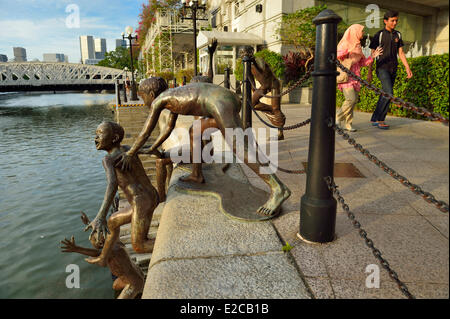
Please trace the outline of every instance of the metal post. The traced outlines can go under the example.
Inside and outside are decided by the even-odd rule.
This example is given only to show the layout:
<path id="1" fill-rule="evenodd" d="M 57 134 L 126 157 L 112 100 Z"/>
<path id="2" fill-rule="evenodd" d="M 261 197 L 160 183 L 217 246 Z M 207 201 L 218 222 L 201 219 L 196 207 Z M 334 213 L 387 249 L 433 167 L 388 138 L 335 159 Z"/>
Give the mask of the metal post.
<path id="1" fill-rule="evenodd" d="M 126 80 L 124 80 L 123 85 L 124 102 L 125 103 L 129 102 L 128 101 L 127 99 L 126 86 Z"/>
<path id="2" fill-rule="evenodd" d="M 138 100 L 137 93 L 134 76 L 133 58 L 132 51 L 132 38 L 130 34 L 128 38 L 129 39 L 130 49 L 131 67 L 132 80 L 131 87 L 131 101 L 136 101 Z"/>
<path id="3" fill-rule="evenodd" d="M 244 86 L 243 84 L 242 105 L 242 124 L 244 130 L 252 126 L 251 102 L 251 86 L 249 78 L 249 75 L 251 71 L 251 57 L 247 54 L 242 58 L 243 64 L 243 80 Z"/>
<path id="4" fill-rule="evenodd" d="M 226 69 L 225 67 L 224 83 L 224 87 L 228 89 L 230 89 L 230 69 L 227 67 Z"/>
<path id="5" fill-rule="evenodd" d="M 177 87 L 177 83 L 176 78 L 173 79 L 174 87 L 175 89 Z"/>
<path id="6" fill-rule="evenodd" d="M 194 38 L 194 76 L 197 76 L 197 51 L 196 36 L 197 32 L 196 23 L 196 15 L 197 11 L 196 4 L 194 4 L 194 6 L 192 9 L 192 13 Z"/>
<path id="7" fill-rule="evenodd" d="M 237 80 L 235 82 L 235 93 L 239 95 L 242 93 L 241 90 L 241 82 Z"/>
<path id="8" fill-rule="evenodd" d="M 187 77 L 185 76 L 183 76 L 182 81 L 182 85 L 185 86 L 187 81 Z"/>
<path id="9" fill-rule="evenodd" d="M 116 101 L 116 105 L 120 105 L 121 104 L 120 91 L 120 84 L 119 79 L 116 79 L 115 86 Z"/>
<path id="10" fill-rule="evenodd" d="M 332 11 L 327 9 L 323 11 L 312 20 L 316 25 L 316 41 L 313 78 L 313 89 L 311 122 L 308 159 L 306 190 L 300 201 L 300 218 L 299 237 L 307 241 L 321 243 L 333 241 L 335 237 L 336 211 L 337 204 L 323 177 L 333 176 L 335 145 L 335 130 L 327 125 L 335 122 L 336 92 L 336 66 L 328 60 L 331 54 L 336 54 L 337 40 L 337 25 L 342 19 Z"/>

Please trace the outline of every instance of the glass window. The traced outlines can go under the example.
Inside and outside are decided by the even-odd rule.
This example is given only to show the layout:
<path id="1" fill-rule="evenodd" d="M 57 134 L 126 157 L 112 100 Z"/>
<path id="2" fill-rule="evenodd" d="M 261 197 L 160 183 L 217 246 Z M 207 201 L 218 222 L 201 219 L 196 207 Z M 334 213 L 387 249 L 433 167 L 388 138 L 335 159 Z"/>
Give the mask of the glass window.
<path id="1" fill-rule="evenodd" d="M 371 12 L 365 12 L 366 5 L 351 3 L 347 1 L 325 1 L 321 0 L 317 3 L 321 5 L 326 4 L 328 9 L 332 10 L 337 14 L 342 17 L 343 21 L 348 24 L 361 24 L 367 27 L 366 24 L 366 19 Z M 399 14 L 399 22 L 396 29 L 401 32 L 403 41 L 405 42 L 405 45 L 422 41 L 423 25 L 424 18 L 413 14 L 404 13 L 400 11 Z M 386 8 L 380 7 L 379 27 L 365 29 L 372 36 L 379 30 L 384 28 L 383 18 L 384 14 L 387 10 Z"/>

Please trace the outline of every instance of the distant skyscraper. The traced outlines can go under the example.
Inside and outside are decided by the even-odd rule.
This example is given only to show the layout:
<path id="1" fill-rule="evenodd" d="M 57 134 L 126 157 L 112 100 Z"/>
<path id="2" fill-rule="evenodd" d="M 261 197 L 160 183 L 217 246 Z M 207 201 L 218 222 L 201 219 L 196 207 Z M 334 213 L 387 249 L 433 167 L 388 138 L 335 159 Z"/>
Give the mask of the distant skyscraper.
<path id="1" fill-rule="evenodd" d="M 125 40 L 121 39 L 116 39 L 116 50 L 119 47 L 126 47 L 127 45 Z"/>
<path id="2" fill-rule="evenodd" d="M 64 61 L 65 63 L 69 63 L 68 55 L 64 55 Z"/>
<path id="3" fill-rule="evenodd" d="M 80 36 L 80 44 L 81 60 L 83 64 L 84 64 L 86 60 L 91 59 L 95 59 L 95 51 L 94 40 L 92 36 Z"/>
<path id="4" fill-rule="evenodd" d="M 13 50 L 14 54 L 14 58 L 16 62 L 26 62 L 27 60 L 26 54 L 26 50 L 24 48 L 20 47 L 14 47 Z"/>
<path id="5" fill-rule="evenodd" d="M 95 40 L 94 38 L 95 50 L 95 59 L 103 59 L 105 58 L 106 48 L 106 39 L 102 38 L 96 38 Z"/>
<path id="6" fill-rule="evenodd" d="M 1 54 L 0 55 L 0 62 L 7 62 L 8 60 L 7 55 Z"/>
<path id="7" fill-rule="evenodd" d="M 64 54 L 56 53 L 44 53 L 43 56 L 43 62 L 65 62 L 65 56 Z"/>

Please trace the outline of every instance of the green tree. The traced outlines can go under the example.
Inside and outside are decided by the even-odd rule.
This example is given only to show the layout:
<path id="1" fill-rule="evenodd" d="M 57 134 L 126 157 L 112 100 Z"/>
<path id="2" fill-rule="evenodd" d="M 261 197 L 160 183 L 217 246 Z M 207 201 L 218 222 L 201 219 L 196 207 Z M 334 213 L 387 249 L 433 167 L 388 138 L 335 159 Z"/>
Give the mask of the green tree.
<path id="1" fill-rule="evenodd" d="M 284 16 L 283 17 L 278 29 L 277 29 L 279 36 L 284 43 L 294 45 L 304 58 L 311 58 L 314 56 L 314 52 L 316 39 L 316 26 L 312 21 L 319 13 L 327 8 L 326 4 L 317 6 L 309 7 Z M 338 25 L 338 33 L 343 34 L 348 25 L 342 21 Z"/>
<path id="2" fill-rule="evenodd" d="M 130 71 L 131 69 L 130 52 L 128 48 L 122 47 L 118 47 L 116 50 L 105 53 L 105 59 L 101 60 L 97 65 L 101 66 L 114 68 L 119 69 L 124 69 L 126 66 Z M 134 70 L 138 70 L 137 52 L 133 52 L 133 64 Z"/>

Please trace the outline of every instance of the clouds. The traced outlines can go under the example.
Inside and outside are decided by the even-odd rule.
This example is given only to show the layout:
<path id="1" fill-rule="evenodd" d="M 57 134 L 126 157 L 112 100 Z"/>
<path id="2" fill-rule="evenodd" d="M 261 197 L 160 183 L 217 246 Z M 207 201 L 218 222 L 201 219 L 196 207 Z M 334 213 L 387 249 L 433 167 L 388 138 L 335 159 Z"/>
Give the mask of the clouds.
<path id="1" fill-rule="evenodd" d="M 18 46 L 26 48 L 28 61 L 37 58 L 41 61 L 43 53 L 63 53 L 69 55 L 69 62 L 79 62 L 80 58 L 79 35 L 90 35 L 107 39 L 107 50 L 115 50 L 115 39 L 119 38 L 126 25 L 137 26 L 138 15 L 143 0 L 94 0 L 82 0 L 78 1 L 66 0 L 24 0 L 14 1 L 0 0 L 0 50 L 0 54 L 7 54 L 9 59 L 13 58 L 13 47 Z M 78 5 L 80 17 L 80 28 L 68 28 L 65 21 L 72 11 L 66 12 L 67 6 L 72 4 Z"/>

